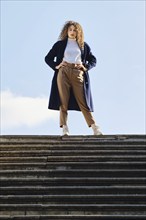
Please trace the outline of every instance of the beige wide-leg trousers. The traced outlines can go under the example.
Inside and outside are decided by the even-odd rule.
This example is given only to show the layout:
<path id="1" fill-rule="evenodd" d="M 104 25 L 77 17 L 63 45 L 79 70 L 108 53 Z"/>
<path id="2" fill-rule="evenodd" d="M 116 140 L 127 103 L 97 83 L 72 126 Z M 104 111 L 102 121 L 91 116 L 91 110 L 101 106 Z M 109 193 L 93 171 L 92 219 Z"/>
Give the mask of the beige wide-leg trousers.
<path id="1" fill-rule="evenodd" d="M 95 122 L 92 115 L 87 106 L 85 101 L 83 84 L 84 80 L 83 73 L 84 75 L 84 72 L 80 70 L 77 69 L 75 64 L 71 64 L 67 63 L 67 65 L 63 67 L 60 68 L 58 72 L 57 82 L 60 98 L 61 102 L 60 111 L 60 127 L 64 126 L 62 125 L 67 125 L 67 118 L 68 114 L 67 112 L 68 108 L 68 104 L 70 95 L 70 88 L 72 88 L 73 92 L 80 109 L 82 112 L 89 127 L 93 124 L 95 124 Z"/>

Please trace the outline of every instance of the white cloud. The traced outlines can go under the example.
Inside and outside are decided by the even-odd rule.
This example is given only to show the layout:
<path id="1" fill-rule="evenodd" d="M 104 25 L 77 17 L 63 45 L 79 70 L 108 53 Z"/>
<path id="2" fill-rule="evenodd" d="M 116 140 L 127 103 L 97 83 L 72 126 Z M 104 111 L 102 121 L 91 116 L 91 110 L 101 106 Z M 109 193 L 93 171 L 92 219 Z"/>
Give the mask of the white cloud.
<path id="1" fill-rule="evenodd" d="M 48 110 L 47 107 L 48 101 L 48 97 L 29 97 L 19 96 L 14 94 L 10 91 L 2 91 L 1 94 L 1 123 L 2 129 L 17 127 L 24 126 L 22 125 L 29 126 L 34 126 L 41 123 L 51 119 L 55 120 L 57 119 L 58 121 L 58 111 Z"/>

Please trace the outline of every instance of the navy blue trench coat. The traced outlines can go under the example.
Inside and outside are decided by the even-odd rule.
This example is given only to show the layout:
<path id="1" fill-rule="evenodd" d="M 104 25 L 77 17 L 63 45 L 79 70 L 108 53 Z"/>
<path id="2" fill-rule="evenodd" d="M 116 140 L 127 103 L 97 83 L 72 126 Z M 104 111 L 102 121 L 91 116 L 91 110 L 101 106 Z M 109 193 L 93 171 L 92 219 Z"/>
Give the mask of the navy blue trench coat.
<path id="1" fill-rule="evenodd" d="M 57 78 L 58 70 L 54 68 L 61 63 L 63 59 L 64 55 L 64 53 L 67 43 L 67 39 L 63 40 L 61 40 L 56 42 L 53 46 L 52 48 L 45 57 L 45 61 L 55 72 L 52 80 L 52 84 L 51 89 L 49 103 L 48 108 L 51 109 L 55 110 L 59 110 L 60 104 L 60 100 L 57 83 Z M 94 55 L 93 55 L 89 46 L 85 41 L 84 45 L 84 49 L 81 49 L 81 59 L 83 64 L 86 68 L 87 70 L 84 74 L 84 90 L 85 100 L 87 105 L 89 109 L 89 111 L 93 112 L 93 104 L 91 91 L 89 73 L 88 75 L 88 71 L 96 65 L 96 59 Z M 71 89 L 70 93 L 70 97 L 68 106 L 68 110 L 75 110 L 80 111 L 80 109 L 77 103 L 73 93 Z"/>

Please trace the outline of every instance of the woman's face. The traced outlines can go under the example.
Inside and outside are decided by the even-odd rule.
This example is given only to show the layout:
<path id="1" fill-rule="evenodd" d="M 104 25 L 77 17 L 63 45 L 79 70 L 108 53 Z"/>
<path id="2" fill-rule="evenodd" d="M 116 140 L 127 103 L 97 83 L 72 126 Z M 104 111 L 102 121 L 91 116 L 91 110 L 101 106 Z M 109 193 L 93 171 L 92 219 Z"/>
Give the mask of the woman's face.
<path id="1" fill-rule="evenodd" d="M 68 37 L 72 39 L 76 39 L 77 33 L 76 29 L 74 25 L 70 25 L 72 26 L 69 26 L 68 31 Z"/>

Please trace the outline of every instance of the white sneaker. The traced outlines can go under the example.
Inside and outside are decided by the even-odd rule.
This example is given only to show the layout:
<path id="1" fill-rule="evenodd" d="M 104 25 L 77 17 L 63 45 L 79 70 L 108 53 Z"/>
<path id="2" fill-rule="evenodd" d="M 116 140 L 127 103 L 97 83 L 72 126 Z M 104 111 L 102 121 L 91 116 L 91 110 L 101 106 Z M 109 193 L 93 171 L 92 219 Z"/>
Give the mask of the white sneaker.
<path id="1" fill-rule="evenodd" d="M 62 133 L 63 136 L 66 135 L 68 136 L 69 134 L 69 130 L 67 125 L 63 125 L 63 135 Z"/>
<path id="2" fill-rule="evenodd" d="M 101 131 L 100 132 L 100 127 L 94 124 L 91 125 L 91 126 L 93 130 L 93 135 L 103 135 Z"/>

